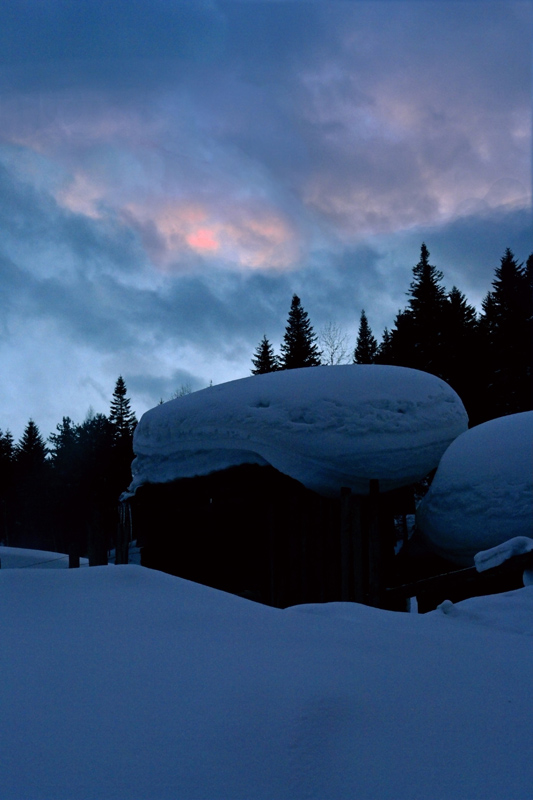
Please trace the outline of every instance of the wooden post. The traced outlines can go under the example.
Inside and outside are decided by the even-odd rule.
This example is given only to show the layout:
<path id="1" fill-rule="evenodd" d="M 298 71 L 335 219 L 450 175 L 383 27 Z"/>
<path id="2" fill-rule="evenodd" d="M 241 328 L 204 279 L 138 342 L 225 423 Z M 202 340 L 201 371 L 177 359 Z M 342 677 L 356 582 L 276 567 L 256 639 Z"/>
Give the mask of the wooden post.
<path id="1" fill-rule="evenodd" d="M 352 550 L 353 600 L 358 603 L 365 603 L 368 590 L 368 571 L 367 567 L 368 559 L 368 538 L 365 534 L 362 522 L 361 496 L 352 496 L 351 501 Z"/>
<path id="2" fill-rule="evenodd" d="M 131 537 L 131 509 L 130 504 L 126 501 L 120 501 L 118 512 L 119 520 L 118 518 L 115 552 L 115 564 L 128 564 L 129 550 L 129 544 Z"/>
<path id="3" fill-rule="evenodd" d="M 341 538 L 341 601 L 349 601 L 351 598 L 351 575 L 353 558 L 351 538 L 351 490 L 347 487 L 342 487 L 340 500 L 341 506 L 340 534 Z"/>
<path id="4" fill-rule="evenodd" d="M 351 601 L 361 603 L 367 603 L 368 587 L 368 537 L 367 526 L 362 526 L 361 513 L 361 498 L 352 494 L 350 488 L 345 487 L 341 488 L 341 597 L 343 601 Z"/>
<path id="5" fill-rule="evenodd" d="M 80 568 L 80 559 L 78 543 L 76 542 L 72 542 L 69 546 L 69 568 Z"/>
<path id="6" fill-rule="evenodd" d="M 379 481 L 376 479 L 371 479 L 368 500 L 367 530 L 368 542 L 368 597 L 367 601 L 370 606 L 377 607 L 381 607 L 383 582 L 383 569 L 382 546 L 380 525 L 379 504 L 380 500 L 379 487 Z"/>

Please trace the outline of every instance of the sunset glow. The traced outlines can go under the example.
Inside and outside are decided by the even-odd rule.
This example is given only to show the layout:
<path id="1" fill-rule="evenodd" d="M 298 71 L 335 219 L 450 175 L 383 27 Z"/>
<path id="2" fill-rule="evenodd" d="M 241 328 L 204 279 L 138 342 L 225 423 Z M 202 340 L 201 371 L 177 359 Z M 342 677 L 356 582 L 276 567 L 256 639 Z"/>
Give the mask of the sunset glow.
<path id="1" fill-rule="evenodd" d="M 218 250 L 220 246 L 218 241 L 215 240 L 213 231 L 203 228 L 205 229 L 199 229 L 193 233 L 189 234 L 186 238 L 187 243 L 193 248 L 199 250 L 203 250 L 214 251 Z"/>

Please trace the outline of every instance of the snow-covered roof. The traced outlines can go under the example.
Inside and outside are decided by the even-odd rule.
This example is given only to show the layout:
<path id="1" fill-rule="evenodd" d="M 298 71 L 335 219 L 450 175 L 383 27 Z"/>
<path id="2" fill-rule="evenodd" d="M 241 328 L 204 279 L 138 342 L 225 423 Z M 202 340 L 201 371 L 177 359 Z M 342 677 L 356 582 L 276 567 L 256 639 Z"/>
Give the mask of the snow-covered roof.
<path id="1" fill-rule="evenodd" d="M 360 494 L 367 493 L 370 479 L 380 479 L 381 490 L 390 490 L 419 480 L 435 467 L 448 445 L 467 428 L 467 416 L 461 400 L 447 384 L 435 376 L 408 368 L 374 365 L 343 365 L 291 370 L 258 375 L 211 387 L 155 407 L 143 415 L 135 432 L 132 492 L 145 483 L 158 483 L 202 475 L 240 464 L 268 464 L 322 495 L 335 495 L 345 486 Z"/>
<path id="2" fill-rule="evenodd" d="M 491 548 L 518 536 L 533 537 L 533 411 L 493 419 L 460 435 L 449 447 L 442 458 L 430 489 L 417 510 L 417 525 L 438 553 L 462 565 L 472 565 L 477 552 Z"/>

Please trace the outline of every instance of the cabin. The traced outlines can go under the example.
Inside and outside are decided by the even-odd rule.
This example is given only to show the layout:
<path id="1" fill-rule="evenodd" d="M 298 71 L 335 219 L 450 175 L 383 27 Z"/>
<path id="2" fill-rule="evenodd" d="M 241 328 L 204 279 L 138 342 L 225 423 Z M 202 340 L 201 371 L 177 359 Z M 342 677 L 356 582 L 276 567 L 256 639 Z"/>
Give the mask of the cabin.
<path id="1" fill-rule="evenodd" d="M 155 407 L 142 416 L 134 438 L 133 482 L 122 498 L 124 518 L 131 520 L 132 535 L 142 549 L 142 564 L 280 608 L 299 603 L 354 601 L 385 608 L 406 609 L 405 593 L 389 591 L 405 582 L 405 516 L 414 513 L 414 484 L 436 468 L 447 446 L 467 427 L 467 415 L 459 398 L 448 385 L 434 376 L 406 368 L 372 365 L 348 365 L 309 368 L 260 375 L 208 388 Z"/>

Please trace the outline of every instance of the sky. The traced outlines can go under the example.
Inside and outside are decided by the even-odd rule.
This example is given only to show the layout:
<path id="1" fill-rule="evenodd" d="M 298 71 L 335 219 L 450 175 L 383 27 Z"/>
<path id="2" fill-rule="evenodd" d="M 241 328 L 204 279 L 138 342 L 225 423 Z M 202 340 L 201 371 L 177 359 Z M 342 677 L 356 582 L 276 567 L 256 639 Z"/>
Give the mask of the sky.
<path id="1" fill-rule="evenodd" d="M 66 414 L 79 423 L 92 411 L 107 413 L 117 377 L 123 375 L 137 416 L 186 385 L 194 389 L 250 375 L 252 354 L 265 334 L 278 352 L 293 294 L 297 292 L 317 334 L 331 321 L 345 332 L 353 349 L 362 308 L 378 340 L 404 304 L 423 240 L 449 291 L 455 284 L 478 309 L 507 246 L 523 262 L 533 250 L 531 203 L 531 49 L 533 21 L 532 2 L 465 0 L 386 0 L 309 2 L 301 0 L 163 2 L 159 0 L 5 1 L 0 6 L 0 362 L 2 370 L 0 428 L 19 438 L 30 416 L 47 437 Z"/>

